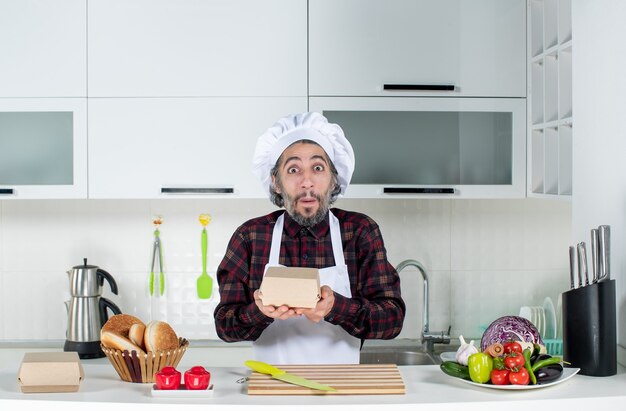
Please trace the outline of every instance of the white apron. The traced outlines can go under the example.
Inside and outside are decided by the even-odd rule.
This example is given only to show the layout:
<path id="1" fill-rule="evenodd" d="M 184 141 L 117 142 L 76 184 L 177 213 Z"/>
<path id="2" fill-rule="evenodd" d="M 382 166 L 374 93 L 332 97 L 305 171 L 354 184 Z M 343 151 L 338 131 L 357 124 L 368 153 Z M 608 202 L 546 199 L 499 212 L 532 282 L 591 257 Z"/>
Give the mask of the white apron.
<path id="1" fill-rule="evenodd" d="M 311 321 L 304 316 L 281 320 L 276 320 L 266 328 L 258 339 L 253 343 L 254 355 L 256 360 L 272 364 L 358 364 L 361 340 L 351 335 L 341 327 L 322 320 L 318 324 Z M 336 266 L 319 269 L 320 279 L 320 285 L 328 285 L 335 292 L 350 299 L 351 295 L 348 272 L 343 253 L 339 220 L 329 210 L 329 218 L 331 242 Z M 284 221 L 284 213 L 277 220 L 273 230 L 269 261 L 265 268 L 279 265 L 279 257 Z"/>

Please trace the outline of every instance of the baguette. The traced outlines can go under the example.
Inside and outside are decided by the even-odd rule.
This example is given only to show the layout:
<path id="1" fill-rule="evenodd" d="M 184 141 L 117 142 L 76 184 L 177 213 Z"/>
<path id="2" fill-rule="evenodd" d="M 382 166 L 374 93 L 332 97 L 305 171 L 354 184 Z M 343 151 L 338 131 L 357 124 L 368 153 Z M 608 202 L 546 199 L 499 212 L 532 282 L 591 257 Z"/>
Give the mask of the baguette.
<path id="1" fill-rule="evenodd" d="M 144 348 L 144 341 L 145 325 L 142 323 L 136 323 L 131 325 L 129 332 L 129 338 L 131 342 L 140 347 Z"/>
<path id="2" fill-rule="evenodd" d="M 102 331 L 101 334 L 101 341 L 102 345 L 108 348 L 112 349 L 116 349 L 122 351 L 126 350 L 129 352 L 136 351 L 137 355 L 141 355 L 146 354 L 144 350 L 132 342 L 127 338 L 115 332 L 111 331 Z"/>

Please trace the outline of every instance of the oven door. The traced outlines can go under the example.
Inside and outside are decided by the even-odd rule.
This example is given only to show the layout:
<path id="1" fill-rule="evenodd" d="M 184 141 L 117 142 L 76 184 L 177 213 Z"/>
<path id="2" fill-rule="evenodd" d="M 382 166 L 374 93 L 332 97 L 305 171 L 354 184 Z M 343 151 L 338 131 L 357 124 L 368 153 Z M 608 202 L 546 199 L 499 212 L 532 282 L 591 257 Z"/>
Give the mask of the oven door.
<path id="1" fill-rule="evenodd" d="M 353 146 L 356 158 L 356 165 L 351 184 L 346 193 L 346 198 L 414 198 L 418 197 L 441 198 L 525 198 L 526 162 L 526 100 L 521 98 L 470 98 L 396 97 L 311 97 L 309 101 L 309 109 L 323 114 L 329 121 L 340 125 Z"/>

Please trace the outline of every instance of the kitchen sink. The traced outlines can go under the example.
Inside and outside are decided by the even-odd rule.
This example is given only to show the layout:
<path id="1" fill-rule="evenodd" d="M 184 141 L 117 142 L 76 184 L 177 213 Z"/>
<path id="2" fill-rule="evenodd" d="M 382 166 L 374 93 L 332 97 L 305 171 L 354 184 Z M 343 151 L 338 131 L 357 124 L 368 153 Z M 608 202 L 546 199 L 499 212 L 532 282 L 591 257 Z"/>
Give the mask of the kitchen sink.
<path id="1" fill-rule="evenodd" d="M 360 364 L 386 364 L 409 365 L 434 365 L 440 363 L 439 359 L 433 354 L 417 351 L 404 351 L 391 350 L 387 351 L 377 351 L 361 352 L 360 357 Z"/>
<path id="2" fill-rule="evenodd" d="M 433 352 L 424 352 L 421 346 L 409 347 L 401 347 L 397 346 L 393 347 L 376 346 L 370 347 L 365 346 L 361 351 L 360 356 L 360 364 L 383 364 L 410 365 L 436 365 L 441 364 L 440 354 L 443 352 L 456 352 L 457 346 L 443 346 L 439 347 Z"/>

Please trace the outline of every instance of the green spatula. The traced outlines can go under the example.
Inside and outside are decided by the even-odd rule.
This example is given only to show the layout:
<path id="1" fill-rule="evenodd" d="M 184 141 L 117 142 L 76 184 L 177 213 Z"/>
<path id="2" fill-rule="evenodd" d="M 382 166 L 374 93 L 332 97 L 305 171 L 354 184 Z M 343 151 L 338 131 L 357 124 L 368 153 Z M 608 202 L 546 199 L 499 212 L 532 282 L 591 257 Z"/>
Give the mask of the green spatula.
<path id="1" fill-rule="evenodd" d="M 211 216 L 207 214 L 200 214 L 199 220 L 203 227 L 201 237 L 202 245 L 201 243 L 202 251 L 202 262 L 203 272 L 197 280 L 197 290 L 198 298 L 203 299 L 208 299 L 211 297 L 213 285 L 212 282 L 212 278 L 208 274 L 206 269 L 207 259 L 208 238 L 207 237 L 206 226 L 211 222 Z"/>

